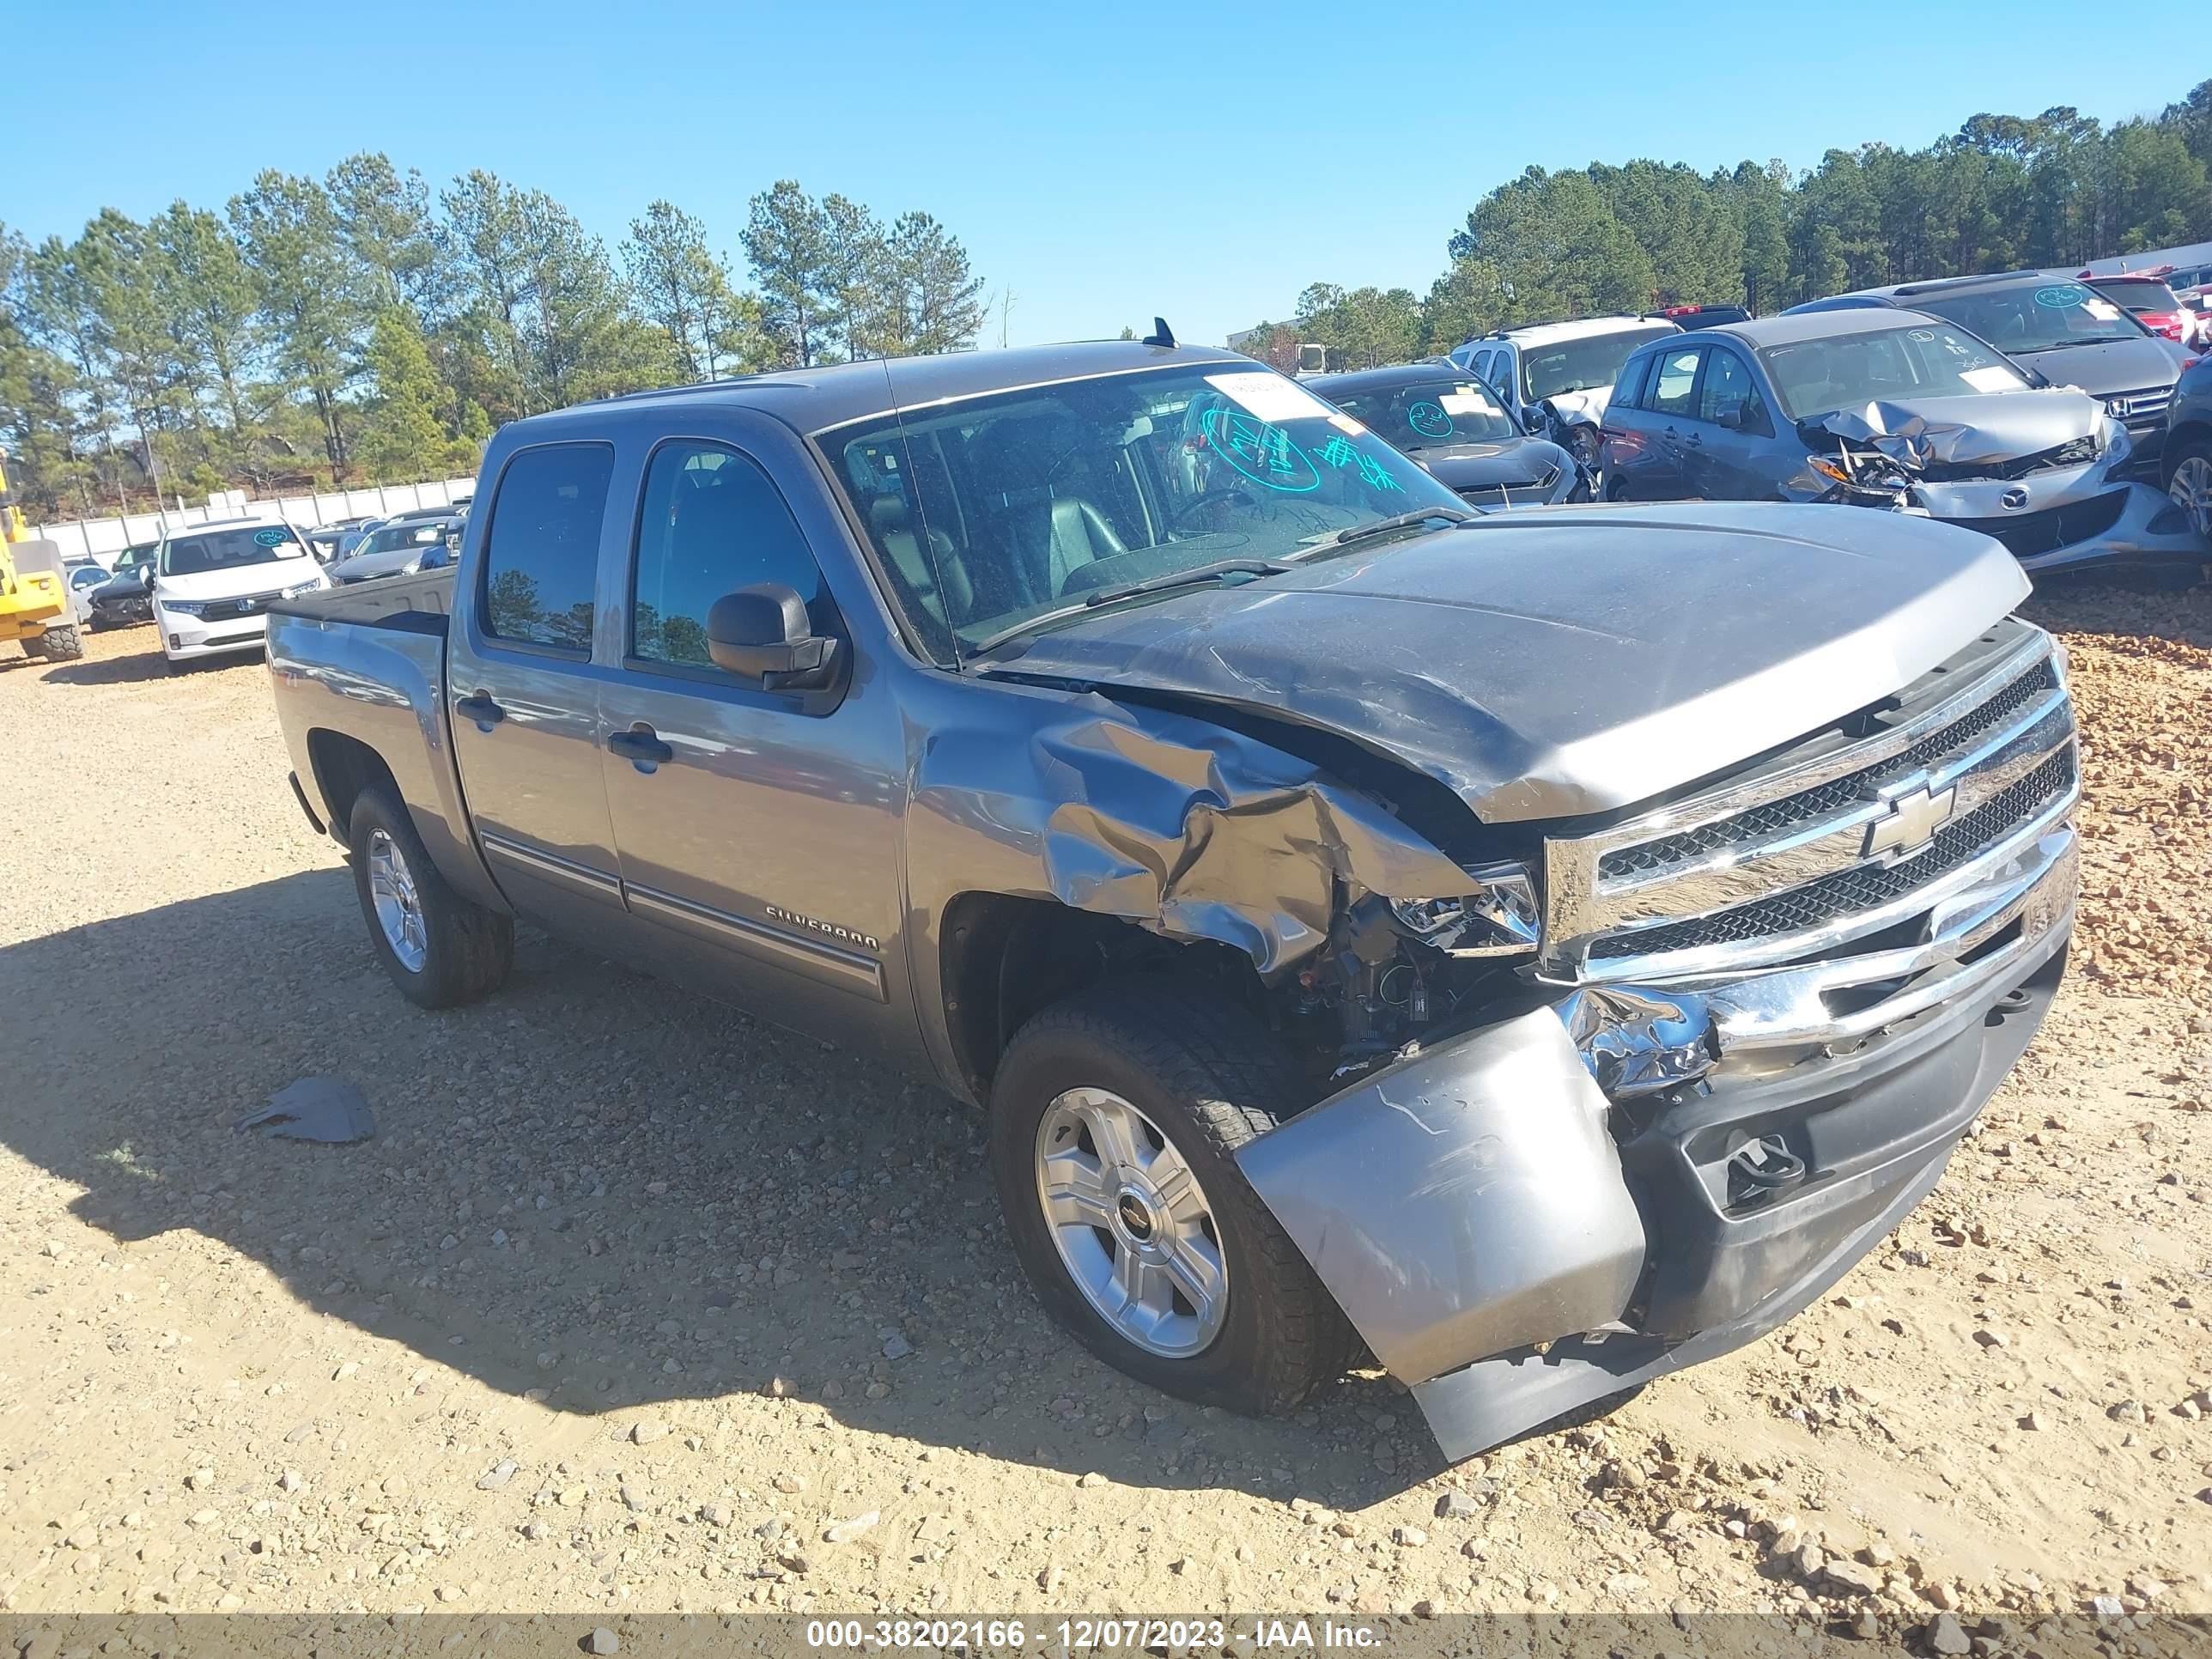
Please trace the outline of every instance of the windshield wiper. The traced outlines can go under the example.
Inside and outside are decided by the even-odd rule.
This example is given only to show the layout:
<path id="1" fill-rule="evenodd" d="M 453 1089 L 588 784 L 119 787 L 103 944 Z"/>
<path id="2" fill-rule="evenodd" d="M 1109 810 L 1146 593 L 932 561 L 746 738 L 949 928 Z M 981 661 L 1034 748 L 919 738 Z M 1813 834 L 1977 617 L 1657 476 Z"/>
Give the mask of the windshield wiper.
<path id="1" fill-rule="evenodd" d="M 1421 526 L 1432 520 L 1448 524 L 1475 523 L 1483 515 L 1464 509 L 1442 504 L 1396 514 L 1338 532 L 1334 538 L 1334 544 L 1341 545 Z"/>
<path id="2" fill-rule="evenodd" d="M 1101 606 L 1136 597 L 1205 584 L 1234 575 L 1255 576 L 1279 574 L 1290 568 L 1285 563 L 1253 558 L 1229 559 L 1092 591 L 1078 602 L 1050 609 L 997 631 L 968 648 L 971 655 L 981 656 L 1007 641 L 1059 621 L 1081 617 Z"/>

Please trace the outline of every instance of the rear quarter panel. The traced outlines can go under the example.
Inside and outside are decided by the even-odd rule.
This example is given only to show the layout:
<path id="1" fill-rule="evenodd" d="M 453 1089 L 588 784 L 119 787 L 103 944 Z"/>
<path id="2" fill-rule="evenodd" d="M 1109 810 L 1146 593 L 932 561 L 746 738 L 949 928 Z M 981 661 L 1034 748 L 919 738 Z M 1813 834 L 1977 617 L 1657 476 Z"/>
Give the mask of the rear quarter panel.
<path id="1" fill-rule="evenodd" d="M 451 571 L 309 596 L 271 609 L 267 652 L 275 704 L 295 770 L 311 801 L 341 836 L 316 766 L 316 733 L 330 733 L 362 744 L 382 759 L 440 872 L 464 896 L 498 910 L 507 908 L 475 848 L 444 718 L 445 613 L 453 586 Z"/>

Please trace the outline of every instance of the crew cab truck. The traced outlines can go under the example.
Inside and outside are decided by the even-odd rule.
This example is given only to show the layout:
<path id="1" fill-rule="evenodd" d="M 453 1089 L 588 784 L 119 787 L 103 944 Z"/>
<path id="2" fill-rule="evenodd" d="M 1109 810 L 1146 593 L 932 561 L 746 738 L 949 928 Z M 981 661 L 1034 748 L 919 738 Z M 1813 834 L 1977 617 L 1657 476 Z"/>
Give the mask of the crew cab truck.
<path id="1" fill-rule="evenodd" d="M 347 849 L 373 946 L 403 994 L 428 1007 L 484 996 L 507 974 L 517 915 L 796 1027 L 869 1043 L 979 1107 L 1014 1249 L 1052 1315 L 1109 1364 L 1179 1395 L 1256 1413 L 1287 1409 L 1364 1352 L 1411 1387 L 1447 1454 L 1459 1457 L 1752 1339 L 1804 1307 L 1917 1203 L 2044 1014 L 2061 973 L 2074 910 L 2076 742 L 2062 655 L 2013 611 L 2027 582 L 1996 542 L 1911 517 L 1771 504 L 1546 508 L 1483 515 L 1298 383 L 1224 352 L 1133 341 L 847 365 L 633 396 L 515 422 L 495 437 L 454 568 L 276 604 L 268 657 L 301 805 Z"/>

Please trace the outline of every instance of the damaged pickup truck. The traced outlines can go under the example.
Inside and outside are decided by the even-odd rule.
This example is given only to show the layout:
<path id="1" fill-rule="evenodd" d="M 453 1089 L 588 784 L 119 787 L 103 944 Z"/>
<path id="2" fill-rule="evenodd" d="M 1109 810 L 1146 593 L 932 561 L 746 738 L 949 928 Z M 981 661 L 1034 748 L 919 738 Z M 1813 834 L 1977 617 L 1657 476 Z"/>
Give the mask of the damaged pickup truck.
<path id="1" fill-rule="evenodd" d="M 796 1027 L 871 1046 L 987 1109 L 988 1155 L 1015 1251 L 1051 1313 L 1109 1363 L 1176 1395 L 1253 1412 L 1285 1409 L 1367 1354 L 1407 1384 L 1455 1458 L 1754 1338 L 1807 1305 L 1918 1202 L 2043 1016 L 2063 971 L 2075 900 L 2075 728 L 2060 653 L 2012 611 L 2027 583 L 1996 543 L 1910 516 L 1780 506 L 1474 512 L 1349 416 L 1244 358 L 1160 339 L 822 368 L 608 401 L 511 423 L 492 441 L 456 568 L 281 604 L 271 617 L 269 662 L 302 807 L 347 849 L 372 945 L 399 989 L 426 1007 L 468 1002 L 501 981 L 518 915 Z"/>
<path id="2" fill-rule="evenodd" d="M 1625 367 L 1607 412 L 1602 441 L 1603 495 L 1611 501 L 1678 499 L 1835 502 L 1924 514 L 1993 537 L 2036 574 L 2094 567 L 2142 567 L 2187 582 L 2212 555 L 2183 510 L 2145 481 L 2130 430 L 2091 395 L 2057 386 L 1942 318 L 1887 307 L 1801 313 L 1725 325 L 1643 348 Z"/>

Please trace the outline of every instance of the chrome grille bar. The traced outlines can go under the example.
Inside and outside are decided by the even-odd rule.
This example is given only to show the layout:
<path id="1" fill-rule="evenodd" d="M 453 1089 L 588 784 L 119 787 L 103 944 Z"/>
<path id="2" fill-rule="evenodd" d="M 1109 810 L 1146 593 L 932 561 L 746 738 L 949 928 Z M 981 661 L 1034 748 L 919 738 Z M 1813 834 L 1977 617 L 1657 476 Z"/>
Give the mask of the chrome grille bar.
<path id="1" fill-rule="evenodd" d="M 2053 644 L 2039 629 L 2010 621 L 1913 687 L 1887 726 L 1855 741 L 1819 739 L 1708 791 L 1586 836 L 1547 842 L 1546 975 L 1572 980 L 1647 978 L 1770 965 L 1896 924 L 1934 896 L 1923 890 L 1972 880 L 1989 856 L 2030 828 L 2063 823 L 2080 789 L 2074 715 Z"/>

